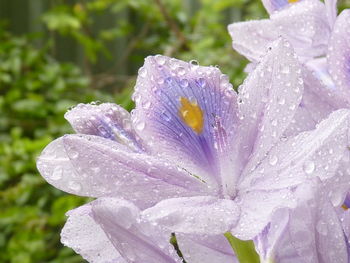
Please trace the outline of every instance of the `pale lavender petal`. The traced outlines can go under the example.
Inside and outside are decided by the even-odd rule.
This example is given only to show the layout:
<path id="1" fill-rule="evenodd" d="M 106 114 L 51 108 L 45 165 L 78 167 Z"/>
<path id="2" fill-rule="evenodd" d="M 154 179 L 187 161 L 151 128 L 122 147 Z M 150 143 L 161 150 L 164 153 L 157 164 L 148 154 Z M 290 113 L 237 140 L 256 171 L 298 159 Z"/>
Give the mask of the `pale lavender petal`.
<path id="1" fill-rule="evenodd" d="M 234 150 L 238 152 L 235 156 L 240 159 L 242 168 L 249 161 L 246 170 L 250 169 L 259 162 L 279 139 L 291 121 L 300 102 L 302 96 L 303 84 L 301 77 L 301 70 L 300 65 L 289 43 L 283 39 L 279 39 L 274 43 L 272 48 L 257 67 L 247 78 L 239 90 L 239 110 L 240 124 L 236 138 L 237 145 Z"/>
<path id="2" fill-rule="evenodd" d="M 339 108 L 339 105 L 337 105 L 338 100 L 335 100 L 334 93 L 324 86 L 316 76 L 307 68 L 303 66 L 302 71 L 304 86 L 303 98 L 298 108 L 293 120 L 284 134 L 288 137 L 296 135 L 301 132 L 314 129 L 317 123 L 326 118 L 333 111 Z"/>
<path id="3" fill-rule="evenodd" d="M 133 97 L 137 106 L 132 115 L 134 126 L 141 137 L 149 142 L 154 153 L 177 162 L 181 166 L 194 173 L 213 187 L 218 183 L 220 184 L 221 160 L 225 160 L 235 133 L 236 119 L 236 94 L 228 81 L 228 77 L 222 74 L 217 67 L 205 67 L 158 55 L 146 58 L 144 66 L 140 69 Z"/>
<path id="4" fill-rule="evenodd" d="M 228 26 L 228 30 L 231 36 L 232 40 L 232 45 L 235 50 L 247 58 L 251 61 L 255 62 L 259 61 L 261 57 L 265 55 L 267 49 L 271 43 L 273 41 L 277 39 L 279 35 L 278 30 L 271 20 L 267 19 L 262 20 L 250 21 L 233 23 Z"/>
<path id="5" fill-rule="evenodd" d="M 289 7 L 273 14 L 270 17 L 271 20 L 278 29 L 279 34 L 285 37 L 289 41 L 291 42 L 297 54 L 302 57 L 314 57 L 326 54 L 326 51 L 331 29 L 327 19 L 325 6 L 320 0 L 304 0 L 289 6 Z"/>
<path id="6" fill-rule="evenodd" d="M 165 198 L 182 196 L 195 195 L 206 192 L 207 185 L 186 171 L 167 161 L 144 154 L 131 152 L 127 147 L 111 140 L 100 137 L 88 135 L 67 135 L 56 140 L 49 144 L 44 150 L 39 158 L 37 163 L 38 169 L 42 175 L 49 183 L 62 190 L 71 193 L 79 195 L 96 197 L 105 196 L 118 196 L 135 202 L 139 205 L 143 207 L 151 205 Z"/>
<path id="7" fill-rule="evenodd" d="M 65 118 L 69 121 L 73 128 L 78 133 L 100 136 L 109 139 L 114 140 L 122 144 L 126 145 L 133 150 L 139 152 L 143 150 L 142 142 L 132 127 L 129 112 L 118 105 L 111 103 L 104 103 L 99 105 L 93 104 L 79 104 L 65 114 Z"/>
<path id="8" fill-rule="evenodd" d="M 315 75 L 322 83 L 322 84 L 330 90 L 332 90 L 336 89 L 335 84 L 330 75 L 328 71 L 328 67 L 327 60 L 325 57 L 321 57 L 323 58 L 318 58 L 310 60 L 306 63 L 306 65 Z"/>
<path id="9" fill-rule="evenodd" d="M 229 25 L 228 29 L 233 41 L 233 48 L 253 62 L 257 62 L 271 42 L 282 36 L 288 40 L 293 46 L 300 59 L 305 60 L 314 57 L 325 55 L 331 28 L 327 21 L 326 10 L 324 4 L 317 0 L 305 0 L 289 5 L 277 12 L 272 13 L 269 20 L 267 19 L 256 21 L 240 22 Z"/>
<path id="10" fill-rule="evenodd" d="M 228 241 L 223 235 L 210 236 L 206 235 L 197 235 L 181 234 L 177 234 L 176 236 L 178 244 L 183 256 L 187 263 L 221 263 L 226 262 L 239 263 L 235 255 L 234 256 L 233 250 Z"/>
<path id="11" fill-rule="evenodd" d="M 335 23 L 334 27 L 329 43 L 329 48 L 327 57 L 328 61 L 329 71 L 336 85 L 336 91 L 342 96 L 350 100 L 350 28 L 350 10 L 344 10 L 338 17 Z"/>
<path id="12" fill-rule="evenodd" d="M 321 262 L 325 263 L 348 262 L 347 241 L 344 235 L 341 223 L 335 210 L 327 198 L 327 196 L 323 191 L 316 177 L 313 179 L 298 187 L 295 194 L 299 204 L 294 208 L 289 210 L 277 211 L 274 215 L 270 224 L 256 240 L 257 246 L 259 250 L 264 249 L 264 259 L 274 262 Z"/>
<path id="13" fill-rule="evenodd" d="M 334 112 L 325 120 L 320 123 L 315 130 L 301 133 L 293 137 L 282 140 L 270 151 L 268 155 L 256 169 L 245 177 L 240 187 L 248 190 L 257 189 L 282 189 L 287 187 L 294 186 L 304 181 L 305 179 L 318 176 L 322 181 L 335 176 L 340 162 L 345 154 L 349 151 L 349 129 L 350 111 L 343 109 Z"/>
<path id="14" fill-rule="evenodd" d="M 122 263 L 126 262 L 121 256 L 116 248 L 111 243 L 99 224 L 96 223 L 92 216 L 91 203 L 67 212 L 68 217 L 67 221 L 61 233 L 61 242 L 74 250 L 90 263 L 111 263 L 118 262 Z"/>
<path id="15" fill-rule="evenodd" d="M 179 198 L 164 200 L 156 205 L 143 211 L 143 218 L 155 224 L 161 225 L 173 232 L 179 233 L 202 234 L 215 235 L 225 233 L 235 225 L 240 215 L 240 210 L 234 201 L 227 199 L 220 199 L 209 196 L 197 196 L 199 197 Z"/>
<path id="16" fill-rule="evenodd" d="M 339 207 L 344 203 L 347 207 L 347 204 L 350 205 L 350 202 L 347 202 L 347 200 L 350 200 L 346 198 L 347 194 L 350 190 L 350 150 L 344 153 L 340 161 L 339 160 L 339 165 L 335 176 L 331 178 L 326 179 L 323 183 L 325 191 L 327 191 L 330 200 L 335 207 Z"/>
<path id="17" fill-rule="evenodd" d="M 284 8 L 286 8 L 290 5 L 291 5 L 303 0 L 296 1 L 284 0 L 262 0 L 262 2 L 265 8 L 270 14 L 280 10 Z"/>
<path id="18" fill-rule="evenodd" d="M 335 23 L 337 16 L 337 0 L 325 0 L 324 3 L 325 1 L 326 10 L 328 21 L 331 26 Z"/>
<path id="19" fill-rule="evenodd" d="M 137 207 L 131 203 L 124 200 L 109 198 L 102 198 L 93 202 L 92 207 L 92 214 L 94 219 L 102 228 L 113 245 L 125 259 L 128 263 L 141 263 L 145 262 L 160 263 L 179 263 L 181 261 L 169 241 L 171 235 L 160 231 L 159 227 L 147 223 L 140 220 L 140 212 Z"/>
<path id="20" fill-rule="evenodd" d="M 242 190 L 234 200 L 241 209 L 241 214 L 239 218 L 238 223 L 229 231 L 235 236 L 243 240 L 248 240 L 252 239 L 260 233 L 266 226 L 270 222 L 272 214 L 276 210 L 280 208 L 289 207 L 293 207 L 296 205 L 295 200 L 291 191 L 287 189 L 280 189 L 282 190 L 266 191 L 255 191 L 245 192 Z"/>
<path id="21" fill-rule="evenodd" d="M 283 239 L 284 233 L 287 225 L 289 221 L 289 208 L 281 208 L 274 211 L 269 223 L 260 234 L 253 239 L 255 246 L 255 248 L 260 257 L 261 261 L 273 262 L 274 256 L 274 248 L 278 246 L 283 247 L 284 263 L 290 263 L 294 262 L 295 258 L 295 250 L 293 246 L 290 242 L 286 242 L 287 239 Z M 278 224 L 275 223 L 278 222 Z"/>
<path id="22" fill-rule="evenodd" d="M 317 79 L 318 78 L 320 80 L 325 88 L 319 88 L 318 89 L 319 85 L 310 85 L 310 88 L 314 89 L 314 86 L 318 88 L 314 91 L 319 94 L 319 98 L 322 98 L 335 109 L 346 108 L 350 108 L 350 99 L 347 93 L 343 93 L 342 90 L 337 87 L 332 77 L 329 72 L 327 59 L 323 57 L 324 58 L 319 58 L 311 60 L 306 63 L 307 68 L 311 70 Z"/>

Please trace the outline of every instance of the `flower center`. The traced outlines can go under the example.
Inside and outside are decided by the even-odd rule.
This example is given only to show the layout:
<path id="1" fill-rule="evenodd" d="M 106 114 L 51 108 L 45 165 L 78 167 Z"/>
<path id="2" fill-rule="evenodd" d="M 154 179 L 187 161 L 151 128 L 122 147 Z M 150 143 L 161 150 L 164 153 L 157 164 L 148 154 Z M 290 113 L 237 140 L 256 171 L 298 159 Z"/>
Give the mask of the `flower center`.
<path id="1" fill-rule="evenodd" d="M 180 100 L 181 106 L 179 110 L 179 114 L 185 124 L 198 134 L 202 132 L 204 124 L 203 112 L 197 103 L 198 102 L 191 102 L 186 98 L 181 96 Z"/>

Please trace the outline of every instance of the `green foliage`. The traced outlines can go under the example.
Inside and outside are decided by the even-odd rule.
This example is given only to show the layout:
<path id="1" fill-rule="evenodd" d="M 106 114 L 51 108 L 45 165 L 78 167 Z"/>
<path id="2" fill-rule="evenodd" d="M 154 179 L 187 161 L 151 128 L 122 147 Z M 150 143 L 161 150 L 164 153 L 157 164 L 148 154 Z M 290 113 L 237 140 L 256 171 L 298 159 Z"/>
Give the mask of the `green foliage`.
<path id="1" fill-rule="evenodd" d="M 50 186 L 38 175 L 35 164 L 35 158 L 50 141 L 60 135 L 71 131 L 63 119 L 63 115 L 67 108 L 77 103 L 78 94 L 87 94 L 81 98 L 84 102 L 89 99 L 86 88 L 88 84 L 88 80 L 75 65 L 59 63 L 47 54 L 48 46 L 38 49 L 33 47 L 30 40 L 26 37 L 14 37 L 0 27 L 0 164 L 0 262 L 43 262 L 60 257 L 67 262 L 77 262 L 76 257 L 70 250 L 58 249 L 60 247 L 58 234 L 65 219 L 64 212 L 86 202 L 82 198 L 66 195 Z"/>
<path id="2" fill-rule="evenodd" d="M 224 235 L 230 244 L 236 255 L 239 262 L 242 263 L 260 263 L 259 255 L 257 253 L 255 249 L 254 244 L 252 240 L 246 241 L 241 240 L 233 236 L 230 232 L 226 232 Z"/>

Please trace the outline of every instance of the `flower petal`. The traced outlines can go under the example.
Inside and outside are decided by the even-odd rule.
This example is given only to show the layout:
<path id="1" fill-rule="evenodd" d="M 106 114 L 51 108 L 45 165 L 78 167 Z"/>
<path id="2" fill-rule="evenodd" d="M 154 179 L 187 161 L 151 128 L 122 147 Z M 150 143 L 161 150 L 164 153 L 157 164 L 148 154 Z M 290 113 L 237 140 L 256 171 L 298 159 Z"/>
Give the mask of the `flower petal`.
<path id="1" fill-rule="evenodd" d="M 325 120 L 320 123 L 315 130 L 301 133 L 293 137 L 283 140 L 272 149 L 269 154 L 255 170 L 244 178 L 241 187 L 249 190 L 256 189 L 281 189 L 299 184 L 308 178 L 318 176 L 322 181 L 335 176 L 340 162 L 343 157 L 349 150 L 349 129 L 350 111 L 343 109 L 334 112 Z"/>
<path id="2" fill-rule="evenodd" d="M 238 263 L 237 259 L 233 252 L 233 250 L 226 238 L 222 235 L 211 236 L 205 235 L 196 235 L 180 234 L 176 235 L 178 245 L 183 256 L 187 263 L 218 263 L 227 262 Z"/>
<path id="3" fill-rule="evenodd" d="M 231 24 L 228 28 L 233 41 L 233 48 L 253 62 L 258 61 L 260 57 L 272 41 L 276 40 L 281 35 L 290 42 L 301 59 L 306 59 L 323 55 L 326 53 L 331 28 L 327 21 L 326 10 L 324 4 L 317 0 L 304 0 L 287 6 L 279 11 L 272 13 L 269 20 L 266 19 L 257 21 L 241 22 Z M 264 3 L 271 2 L 267 0 Z"/>
<path id="4" fill-rule="evenodd" d="M 143 211 L 143 216 L 146 220 L 156 224 L 161 225 L 173 232 L 180 233 L 203 234 L 211 235 L 222 234 L 226 232 L 234 226 L 238 219 L 240 214 L 239 207 L 232 201 L 228 199 L 220 199 L 209 196 L 198 196 L 196 197 L 167 199 L 160 202 L 156 205 Z"/>
<path id="5" fill-rule="evenodd" d="M 277 39 L 279 35 L 278 30 L 271 20 L 267 19 L 260 20 L 234 23 L 228 26 L 228 30 L 231 36 L 232 40 L 232 47 L 238 52 L 250 60 L 250 61 L 257 62 L 266 54 L 266 50 L 273 41 Z"/>
<path id="6" fill-rule="evenodd" d="M 92 216 L 91 203 L 69 211 L 67 214 L 69 217 L 61 233 L 61 242 L 74 250 L 89 262 L 98 263 L 110 263 L 115 262 L 126 263 L 117 250 L 112 244 L 102 229 L 95 221 Z"/>
<path id="7" fill-rule="evenodd" d="M 239 110 L 240 124 L 236 138 L 238 145 L 235 149 L 240 152 L 235 155 L 241 158 L 242 168 L 249 160 L 250 164 L 246 169 L 259 162 L 279 139 L 293 118 L 295 112 L 300 102 L 303 89 L 300 66 L 291 48 L 289 43 L 282 39 L 280 39 L 274 43 L 273 47 L 256 68 L 248 77 L 239 90 Z"/>
<path id="8" fill-rule="evenodd" d="M 79 195 L 96 197 L 105 196 L 118 196 L 135 202 L 139 205 L 143 207 L 151 205 L 165 198 L 201 194 L 207 188 L 205 184 L 184 170 L 179 168 L 173 164 L 158 158 L 152 157 L 145 154 L 132 152 L 126 147 L 110 140 L 96 136 L 84 135 L 67 135 L 56 140 L 49 144 L 44 150 L 37 163 L 38 169 L 42 175 L 49 183 L 62 190 L 71 193 Z"/>
<path id="9" fill-rule="evenodd" d="M 141 137 L 145 140 L 149 141 L 154 152 L 169 159 L 174 160 L 181 166 L 195 174 L 214 187 L 216 183 L 220 181 L 220 155 L 225 159 L 235 131 L 236 117 L 236 94 L 228 82 L 228 78 L 215 67 L 205 67 L 158 55 L 146 58 L 144 66 L 140 69 L 136 87 L 133 97 L 137 106 L 133 114 L 133 122 Z"/>
<path id="10" fill-rule="evenodd" d="M 327 60 L 325 57 L 321 57 L 323 58 L 318 58 L 310 60 L 306 63 L 307 68 L 311 70 L 315 76 L 319 79 L 324 86 L 327 87 L 327 90 L 332 90 L 336 89 L 335 84 L 330 75 L 328 71 L 328 67 Z"/>
<path id="11" fill-rule="evenodd" d="M 230 231 L 233 235 L 240 239 L 244 240 L 248 240 L 252 239 L 260 233 L 270 221 L 272 213 L 276 210 L 280 208 L 287 207 L 295 207 L 295 200 L 291 191 L 287 189 L 280 189 L 282 190 L 268 191 L 257 191 L 243 192 L 239 193 L 238 197 L 234 200 L 241 209 L 241 214 L 238 222 Z"/>
<path id="12" fill-rule="evenodd" d="M 328 23 L 325 6 L 320 0 L 304 0 L 289 6 L 289 7 L 271 15 L 270 18 L 274 24 L 278 29 L 279 34 L 286 38 L 293 46 L 297 54 L 302 57 L 317 57 L 325 54 L 328 45 L 328 41 L 330 34 L 331 27 Z"/>
<path id="13" fill-rule="evenodd" d="M 338 17 L 335 23 L 334 27 L 329 43 L 328 55 L 327 56 L 328 61 L 329 71 L 336 85 L 336 91 L 349 100 L 350 96 L 350 30 L 349 32 L 350 24 L 350 10 L 344 10 Z"/>
<path id="14" fill-rule="evenodd" d="M 337 16 L 337 0 L 327 0 L 323 1 L 325 2 L 327 17 L 330 25 L 332 26 L 336 20 Z"/>
<path id="15" fill-rule="evenodd" d="M 92 214 L 95 221 L 99 224 L 106 234 L 113 245 L 128 262 L 133 262 L 176 263 L 181 262 L 174 249 L 169 242 L 170 238 L 170 234 L 162 233 L 157 226 L 153 226 L 139 219 L 140 211 L 131 203 L 124 200 L 120 200 L 111 198 L 104 198 L 94 201 L 92 207 Z"/>
<path id="16" fill-rule="evenodd" d="M 328 262 L 332 263 L 341 262 L 348 262 L 347 242 L 343 232 L 342 225 L 334 208 L 329 201 L 326 194 L 322 191 L 321 184 L 317 182 L 317 178 L 312 178 L 316 180 L 311 180 L 298 187 L 295 194 L 298 200 L 298 205 L 293 209 L 281 211 L 277 211 L 274 215 L 270 225 L 263 234 L 265 236 L 256 240 L 258 248 L 265 247 L 265 259 L 275 262 Z M 262 242 L 266 244 L 258 244 Z"/>
<path id="17" fill-rule="evenodd" d="M 266 10 L 271 14 L 284 8 L 288 7 L 288 6 L 296 3 L 303 0 L 267 0 L 262 0 L 262 2 Z"/>
<path id="18" fill-rule="evenodd" d="M 65 118 L 69 121 L 75 131 L 78 133 L 100 136 L 109 139 L 114 140 L 122 144 L 126 145 L 131 149 L 138 152 L 142 151 L 143 147 L 140 139 L 133 129 L 130 118 L 130 114 L 124 109 L 118 105 L 111 103 L 104 103 L 99 105 L 93 104 L 79 104 L 65 114 Z"/>
<path id="19" fill-rule="evenodd" d="M 299 106 L 292 122 L 288 127 L 284 134 L 288 137 L 296 135 L 301 132 L 314 129 L 317 123 L 326 118 L 333 111 L 339 108 L 339 105 L 336 105 L 335 101 L 334 94 L 321 83 L 319 79 L 315 77 L 313 72 L 304 66 L 302 72 L 304 84 L 304 90 L 302 100 Z"/>

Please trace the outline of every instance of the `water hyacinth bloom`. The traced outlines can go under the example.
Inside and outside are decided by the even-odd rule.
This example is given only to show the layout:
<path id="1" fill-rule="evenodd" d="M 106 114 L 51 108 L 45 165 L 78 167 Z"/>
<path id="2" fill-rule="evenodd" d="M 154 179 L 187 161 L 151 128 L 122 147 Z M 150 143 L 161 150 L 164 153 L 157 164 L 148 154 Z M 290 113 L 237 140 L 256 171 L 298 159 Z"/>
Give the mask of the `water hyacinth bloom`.
<path id="1" fill-rule="evenodd" d="M 327 198 L 327 191 L 316 177 L 298 186 L 294 194 L 298 200 L 298 205 L 292 209 L 279 209 L 275 211 L 271 221 L 261 234 L 254 239 L 255 244 L 261 258 L 261 262 L 280 262 L 284 263 L 301 262 L 340 263 L 346 263 L 350 260 L 348 237 L 350 223 L 347 211 L 342 210 L 338 211 Z"/>
<path id="2" fill-rule="evenodd" d="M 271 41 L 276 40 L 280 35 L 290 41 L 299 57 L 304 61 L 306 61 L 312 58 L 321 56 L 326 54 L 329 39 L 336 16 L 336 1 L 333 0 L 325 1 L 325 4 L 318 0 L 303 0 L 299 1 L 275 0 L 263 0 L 264 5 L 270 15 L 270 19 L 257 20 L 234 23 L 228 26 L 229 32 L 233 40 L 232 44 L 234 49 L 246 57 L 253 62 L 257 61 Z"/>
<path id="3" fill-rule="evenodd" d="M 67 214 L 69 217 L 61 233 L 61 242 L 70 247 L 83 256 L 88 262 L 97 263 L 112 263 L 116 262 L 120 263 L 135 262 L 176 263 L 182 262 L 176 253 L 174 248 L 169 242 L 169 235 L 165 235 L 159 227 L 150 224 L 143 220 L 140 220 L 140 210 L 135 205 L 128 201 L 114 198 L 101 198 L 71 211 Z"/>
<path id="4" fill-rule="evenodd" d="M 38 169 L 46 180 L 56 187 L 73 194 L 104 198 L 71 212 L 61 240 L 88 259 L 100 255 L 94 248 L 106 248 L 93 242 L 108 244 L 114 251 L 111 256 L 95 262 L 109 262 L 121 256 L 128 262 L 139 262 L 145 253 L 157 257 L 157 262 L 166 262 L 174 253 L 165 246 L 152 241 L 157 239 L 157 235 L 147 240 L 149 233 L 147 225 L 161 226 L 162 231 L 200 235 L 220 235 L 228 231 L 243 239 L 252 239 L 268 224 L 272 212 L 279 207 L 296 207 L 292 188 L 308 178 L 317 176 L 322 180 L 330 180 L 335 174 L 339 161 L 347 149 L 348 141 L 349 111 L 341 110 L 334 112 L 315 129 L 287 138 L 283 135 L 292 120 L 300 103 L 303 86 L 300 65 L 289 43 L 279 38 L 240 88 L 239 95 L 233 90 L 226 77 L 216 67 L 203 67 L 162 56 L 148 57 L 139 72 L 134 96 L 136 107 L 131 116 L 124 110 L 113 104 L 89 105 L 79 105 L 65 116 L 79 134 L 63 136 L 47 146 L 38 160 Z M 93 237 L 96 230 L 101 237 L 101 242 L 96 240 L 85 247 L 86 234 Z M 125 201 L 111 201 L 107 198 L 121 198 Z M 129 219 L 125 222 L 117 220 L 124 217 Z M 135 202 L 136 207 L 124 200 Z"/>
<path id="5" fill-rule="evenodd" d="M 264 0 L 263 3 L 270 15 L 270 19 L 235 23 L 229 26 L 229 31 L 232 37 L 234 48 L 253 62 L 248 69 L 254 68 L 255 62 L 260 56 L 265 46 L 281 35 L 289 39 L 295 48 L 300 60 L 305 64 L 302 66 L 304 86 L 303 97 L 293 121 L 284 134 L 287 136 L 295 135 L 301 132 L 313 129 L 318 123 L 335 110 L 343 108 L 350 108 L 349 80 L 350 76 L 349 70 L 350 38 L 350 15 L 349 10 L 345 10 L 337 17 L 336 1 L 328 1 L 324 4 L 317 0 L 287 1 L 274 1 Z M 345 153 L 339 167 L 340 176 L 336 187 L 330 193 L 334 205 L 340 206 L 345 198 L 339 196 L 338 187 L 350 189 L 350 158 L 349 153 Z"/>

